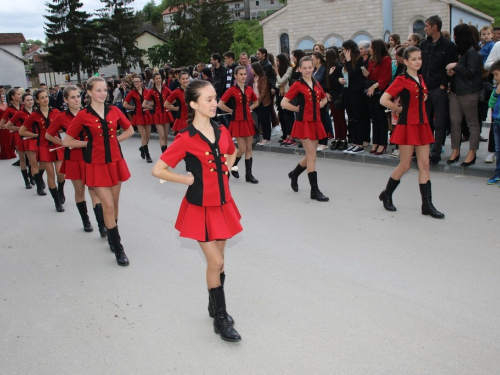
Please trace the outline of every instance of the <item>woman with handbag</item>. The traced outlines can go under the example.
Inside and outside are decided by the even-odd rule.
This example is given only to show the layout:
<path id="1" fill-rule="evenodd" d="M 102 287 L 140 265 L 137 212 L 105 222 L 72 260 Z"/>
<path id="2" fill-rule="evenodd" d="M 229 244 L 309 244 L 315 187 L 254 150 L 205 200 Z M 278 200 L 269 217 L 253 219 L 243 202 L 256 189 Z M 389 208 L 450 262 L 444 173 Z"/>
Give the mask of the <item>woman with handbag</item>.
<path id="1" fill-rule="evenodd" d="M 331 49 L 326 51 L 326 71 L 329 72 L 328 78 L 325 85 L 331 99 L 329 102 L 330 109 L 333 119 L 334 130 L 335 137 L 330 147 L 331 150 L 343 150 L 347 149 L 347 124 L 345 118 L 345 107 L 343 101 L 343 87 L 338 81 L 342 76 L 343 65 L 339 61 L 336 50 Z"/>
<path id="2" fill-rule="evenodd" d="M 288 91 L 290 87 L 289 83 L 292 75 L 293 69 L 286 54 L 278 54 L 276 57 L 276 87 L 278 91 L 277 96 L 277 100 L 278 114 L 282 129 L 282 138 L 281 145 L 286 147 L 293 143 L 293 138 L 290 138 L 291 132 L 295 118 L 293 112 L 292 112 L 281 107 L 281 102 L 284 96 Z"/>
<path id="3" fill-rule="evenodd" d="M 380 98 L 391 81 L 392 75 L 392 69 L 391 58 L 384 42 L 380 39 L 374 39 L 371 43 L 370 50 L 371 57 L 369 62 L 368 69 L 363 71 L 363 73 L 367 79 L 365 83 L 365 92 L 369 99 L 369 105 L 373 131 L 373 144 L 370 153 L 376 155 L 380 155 L 386 152 L 388 132 L 388 125 L 387 116 L 385 112 L 385 108 L 380 104 Z"/>

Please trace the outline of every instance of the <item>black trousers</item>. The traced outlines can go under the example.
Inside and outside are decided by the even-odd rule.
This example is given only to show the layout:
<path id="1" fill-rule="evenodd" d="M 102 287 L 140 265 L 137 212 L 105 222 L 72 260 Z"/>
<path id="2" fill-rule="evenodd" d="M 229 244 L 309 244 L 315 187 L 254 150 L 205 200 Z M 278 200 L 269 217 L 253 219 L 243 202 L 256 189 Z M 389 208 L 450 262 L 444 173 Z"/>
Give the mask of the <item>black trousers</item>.
<path id="1" fill-rule="evenodd" d="M 429 123 L 434 133 L 435 141 L 431 155 L 440 157 L 441 153 L 441 148 L 446 138 L 446 127 L 450 120 L 447 90 L 438 88 L 433 90 L 428 90 L 428 98 L 426 102 L 426 111 Z"/>
<path id="2" fill-rule="evenodd" d="M 387 145 L 388 137 L 388 123 L 387 116 L 385 112 L 385 108 L 380 103 L 380 99 L 382 95 L 382 91 L 371 96 L 368 101 L 370 110 L 370 114 L 372 122 L 373 134 L 373 143 L 378 145 L 385 146 Z"/>
<path id="3" fill-rule="evenodd" d="M 320 109 L 321 119 L 325 132 L 327 133 L 327 137 L 323 138 L 324 139 L 319 140 L 319 144 L 323 145 L 327 145 L 328 143 L 328 135 L 333 136 L 334 133 L 332 120 L 329 113 L 329 109 L 328 105 L 324 105 L 326 106 Z"/>
<path id="4" fill-rule="evenodd" d="M 363 90 L 355 91 L 347 89 L 344 92 L 344 100 L 346 109 L 348 116 L 348 137 L 349 143 L 353 143 L 359 145 L 363 145 L 363 112 L 368 110 L 365 106 L 365 96 Z"/>

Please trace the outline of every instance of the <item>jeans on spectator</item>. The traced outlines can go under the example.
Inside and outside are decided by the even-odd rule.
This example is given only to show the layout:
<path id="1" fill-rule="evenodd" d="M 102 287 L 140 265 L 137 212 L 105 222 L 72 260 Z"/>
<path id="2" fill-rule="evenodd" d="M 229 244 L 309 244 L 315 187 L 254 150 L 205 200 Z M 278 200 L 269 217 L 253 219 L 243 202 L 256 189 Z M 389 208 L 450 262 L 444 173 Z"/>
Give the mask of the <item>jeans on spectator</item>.
<path id="1" fill-rule="evenodd" d="M 435 141 L 431 154 L 440 157 L 441 153 L 441 145 L 444 143 L 446 135 L 446 127 L 450 117 L 447 90 L 443 89 L 437 88 L 433 90 L 429 90 L 428 94 L 428 98 L 426 102 L 426 111 L 429 123 L 434 133 Z"/>
<path id="2" fill-rule="evenodd" d="M 271 105 L 266 106 L 262 103 L 261 102 L 258 108 L 258 122 L 259 124 L 262 129 L 263 139 L 268 140 L 272 139 L 271 138 Z"/>
<path id="3" fill-rule="evenodd" d="M 370 114 L 372 122 L 373 134 L 373 138 L 372 140 L 374 145 L 386 146 L 388 139 L 388 123 L 387 116 L 385 112 L 385 108 L 380 103 L 380 99 L 383 93 L 379 92 L 378 94 L 376 93 L 371 97 L 369 97 L 369 104 Z"/>
<path id="4" fill-rule="evenodd" d="M 495 146 L 496 166 L 495 172 L 496 176 L 500 178 L 500 119 L 495 120 L 497 121 L 492 122 L 491 126 L 493 129 Z"/>
<path id="5" fill-rule="evenodd" d="M 330 104 L 330 110 L 333 118 L 333 122 L 335 131 L 334 130 L 335 139 L 340 140 L 345 140 L 347 136 L 347 125 L 345 117 L 345 109 L 336 109 L 335 107 L 334 100 L 328 104 Z"/>
<path id="6" fill-rule="evenodd" d="M 462 134 L 461 127 L 463 116 L 465 116 L 470 133 L 469 146 L 469 150 L 473 151 L 477 151 L 479 147 L 479 138 L 478 107 L 479 92 L 458 96 L 454 93 L 450 91 L 449 100 L 449 104 L 451 123 L 451 148 L 455 150 L 460 150 L 461 134 Z M 438 143 L 437 138 L 435 143 Z"/>
<path id="7" fill-rule="evenodd" d="M 327 137 L 324 138 L 319 141 L 319 144 L 323 145 L 327 145 L 328 143 L 328 136 L 334 136 L 333 135 L 333 127 L 332 120 L 328 111 L 328 107 L 329 106 L 325 105 L 326 106 L 320 109 L 321 119 L 324 129 L 327 135 Z"/>

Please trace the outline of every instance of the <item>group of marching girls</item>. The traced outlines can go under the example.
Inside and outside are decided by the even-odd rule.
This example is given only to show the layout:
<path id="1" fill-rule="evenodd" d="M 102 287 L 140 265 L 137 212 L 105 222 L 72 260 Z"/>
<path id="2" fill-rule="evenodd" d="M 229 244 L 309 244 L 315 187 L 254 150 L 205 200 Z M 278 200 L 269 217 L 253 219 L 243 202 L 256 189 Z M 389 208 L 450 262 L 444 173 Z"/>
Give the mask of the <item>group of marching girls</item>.
<path id="1" fill-rule="evenodd" d="M 87 96 L 91 103 L 85 109 L 80 109 L 81 100 L 80 91 L 76 86 L 70 85 L 65 88 L 63 94 L 67 109 L 62 111 L 49 107 L 49 96 L 46 90 L 36 90 L 32 95 L 28 93 L 22 94 L 22 89 L 11 89 L 8 94 L 9 106 L 3 115 L 1 124 L 12 132 L 15 146 L 20 158 L 20 166 L 26 189 L 30 189 L 36 184 L 36 193 L 40 196 L 46 196 L 43 172 L 47 173 L 47 184 L 57 212 L 64 212 L 65 195 L 64 191 L 65 179 L 71 180 L 75 191 L 75 202 L 82 221 L 84 232 L 92 232 L 93 228 L 88 213 L 85 187 L 87 186 L 101 237 L 107 237 L 110 248 L 114 253 L 118 264 L 122 266 L 128 265 L 129 261 L 121 244 L 117 226 L 119 197 L 121 182 L 129 178 L 130 174 L 121 153 L 119 143 L 132 135 L 133 131 L 127 118 L 117 107 L 105 105 L 107 87 L 103 78 L 93 77 L 87 82 Z M 116 135 L 119 125 L 124 131 L 120 136 Z M 60 136 L 61 131 L 67 133 L 63 141 Z M 29 163 L 29 169 L 26 164 L 26 157 Z"/>

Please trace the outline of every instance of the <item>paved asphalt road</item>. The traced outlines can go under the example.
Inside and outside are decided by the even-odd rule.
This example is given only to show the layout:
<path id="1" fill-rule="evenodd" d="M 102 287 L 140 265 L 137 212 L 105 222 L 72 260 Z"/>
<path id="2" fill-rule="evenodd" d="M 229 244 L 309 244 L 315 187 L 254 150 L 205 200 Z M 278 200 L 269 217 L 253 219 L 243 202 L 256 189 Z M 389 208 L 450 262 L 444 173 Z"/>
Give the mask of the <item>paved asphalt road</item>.
<path id="1" fill-rule="evenodd" d="M 388 374 L 500 374 L 500 244 L 498 237 L 500 188 L 486 185 L 485 178 L 432 174 L 435 206 L 447 215 L 443 221 L 420 215 L 420 199 L 416 171 L 411 169 L 394 195 L 397 213 L 386 212 L 377 198 L 391 173 L 391 167 L 324 159 L 318 161 L 320 189 L 331 198 L 329 204 L 310 201 L 306 174 L 299 179 L 300 192 L 292 192 L 286 174 L 297 164 L 298 156 L 256 152 L 253 173 L 261 182 L 256 186 L 232 178 L 231 190 L 242 215 L 243 232 L 228 242 L 226 257 L 226 291 L 228 308 L 243 339 L 241 343 L 226 343 L 214 334 L 207 310 L 204 258 L 196 242 L 179 238 L 173 227 L 185 186 L 160 183 L 150 175 L 151 166 L 138 157 L 139 140 L 133 137 L 122 145 L 133 177 L 123 185 L 119 223 L 123 244 L 132 264 L 126 268 L 117 266 L 112 253 L 96 232 L 84 233 L 73 201 L 71 183 L 66 184 L 67 200 L 65 213 L 56 213 L 50 197 L 39 197 L 23 188 L 20 170 L 10 166 L 11 161 L 1 161 L 0 322 L 0 374 Z M 151 146 L 153 158 L 160 156 L 156 140 Z"/>

